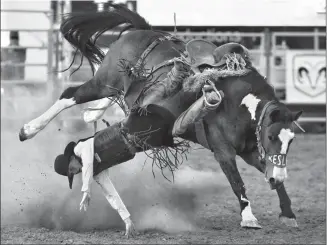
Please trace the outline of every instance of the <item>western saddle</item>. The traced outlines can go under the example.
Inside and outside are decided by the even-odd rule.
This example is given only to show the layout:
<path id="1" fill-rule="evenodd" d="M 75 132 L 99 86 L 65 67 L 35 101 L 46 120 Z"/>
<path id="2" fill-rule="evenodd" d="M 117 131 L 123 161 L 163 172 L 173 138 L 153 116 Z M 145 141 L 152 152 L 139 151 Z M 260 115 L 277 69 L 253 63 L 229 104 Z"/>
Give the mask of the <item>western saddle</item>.
<path id="1" fill-rule="evenodd" d="M 205 65 L 212 67 L 216 67 L 223 66 L 226 62 L 226 55 L 233 54 L 233 53 L 241 55 L 243 59 L 248 60 L 249 58 L 249 50 L 242 45 L 237 43 L 229 43 L 222 45 L 218 47 L 214 44 L 208 41 L 203 40 L 199 39 L 195 39 L 190 41 L 186 44 L 186 59 L 192 68 L 196 72 L 200 72 L 199 69 L 200 66 Z"/>

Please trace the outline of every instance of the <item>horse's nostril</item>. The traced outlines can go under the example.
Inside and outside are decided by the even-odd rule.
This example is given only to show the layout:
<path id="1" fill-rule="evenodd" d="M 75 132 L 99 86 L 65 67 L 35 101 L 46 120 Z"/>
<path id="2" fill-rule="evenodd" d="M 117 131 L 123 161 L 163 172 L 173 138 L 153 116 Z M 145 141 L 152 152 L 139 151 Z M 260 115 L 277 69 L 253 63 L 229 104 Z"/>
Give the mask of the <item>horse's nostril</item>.
<path id="1" fill-rule="evenodd" d="M 270 178 L 269 181 L 272 185 L 273 184 L 275 183 L 275 179 L 274 178 Z"/>

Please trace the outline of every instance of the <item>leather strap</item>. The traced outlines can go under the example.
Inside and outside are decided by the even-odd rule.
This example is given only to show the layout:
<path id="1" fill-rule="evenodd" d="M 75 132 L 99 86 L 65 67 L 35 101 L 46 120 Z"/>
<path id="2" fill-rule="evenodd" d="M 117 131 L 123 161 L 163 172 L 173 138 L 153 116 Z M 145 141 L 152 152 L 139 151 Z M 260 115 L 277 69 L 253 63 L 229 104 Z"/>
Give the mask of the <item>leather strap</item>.
<path id="1" fill-rule="evenodd" d="M 266 152 L 263 146 L 262 147 L 261 136 L 262 123 L 267 110 L 270 106 L 275 104 L 278 102 L 274 101 L 268 101 L 263 108 L 261 112 L 261 113 L 256 129 L 255 133 L 256 135 L 257 141 L 257 145 L 261 160 L 262 160 L 265 158 Z"/>
<path id="2" fill-rule="evenodd" d="M 172 40 L 174 37 L 170 35 L 166 35 L 158 38 L 148 46 L 145 50 L 141 55 L 134 67 L 140 67 L 142 63 L 143 63 L 145 59 L 155 47 L 161 43 L 161 42 L 166 41 Z M 167 64 L 164 64 L 168 61 L 166 61 L 158 65 L 162 65 L 158 68 L 156 68 L 156 70 Z M 151 72 L 153 72 L 154 69 L 153 68 Z"/>
<path id="3" fill-rule="evenodd" d="M 196 137 L 198 141 L 202 146 L 206 147 L 206 148 L 211 150 L 211 148 L 207 140 L 206 131 L 204 127 L 204 123 L 202 119 L 200 120 L 199 120 L 194 123 L 195 127 L 195 129 Z"/>
<path id="4" fill-rule="evenodd" d="M 139 70 L 138 68 L 142 66 L 142 64 L 147 56 L 153 51 L 153 49 L 163 41 L 178 40 L 180 40 L 175 37 L 170 35 L 166 35 L 158 38 L 149 45 L 141 55 L 136 64 L 131 68 L 131 71 L 134 75 L 139 76 L 143 76 L 146 80 L 152 74 L 160 68 L 174 64 L 174 59 L 172 59 L 164 61 L 157 65 L 151 68 L 149 71 L 145 70 L 144 69 L 143 74 L 138 74 Z M 134 84 L 129 86 L 126 91 L 125 94 L 124 98 L 127 104 L 132 106 L 133 107 L 134 105 L 141 95 L 144 88 L 144 84 L 142 83 L 135 83 L 134 81 Z M 151 83 L 151 84 L 147 86 L 153 86 L 153 83 Z"/>

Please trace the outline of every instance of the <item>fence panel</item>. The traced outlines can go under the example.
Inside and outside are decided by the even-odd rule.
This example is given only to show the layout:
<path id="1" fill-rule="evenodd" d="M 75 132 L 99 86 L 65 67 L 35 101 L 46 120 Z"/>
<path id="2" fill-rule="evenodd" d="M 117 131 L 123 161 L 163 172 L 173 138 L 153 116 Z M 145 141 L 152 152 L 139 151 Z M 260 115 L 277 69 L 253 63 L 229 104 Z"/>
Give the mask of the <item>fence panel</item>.
<path id="1" fill-rule="evenodd" d="M 53 82 L 57 80 L 53 69 L 54 53 L 54 42 L 56 33 L 53 29 L 52 16 L 52 11 L 26 10 L 19 10 L 1 9 L 1 14 L 9 16 L 7 22 L 16 16 L 24 17 L 26 19 L 30 19 L 37 15 L 37 19 L 44 19 L 48 18 L 49 22 L 49 29 L 31 28 L 1 28 L 1 33 L 6 34 L 10 33 L 10 44 L 5 46 L 2 41 L 1 50 L 1 110 L 2 108 L 1 119 L 17 120 L 21 118 L 29 117 L 27 111 L 33 111 L 31 108 L 37 109 L 51 100 L 51 91 L 53 87 Z"/>

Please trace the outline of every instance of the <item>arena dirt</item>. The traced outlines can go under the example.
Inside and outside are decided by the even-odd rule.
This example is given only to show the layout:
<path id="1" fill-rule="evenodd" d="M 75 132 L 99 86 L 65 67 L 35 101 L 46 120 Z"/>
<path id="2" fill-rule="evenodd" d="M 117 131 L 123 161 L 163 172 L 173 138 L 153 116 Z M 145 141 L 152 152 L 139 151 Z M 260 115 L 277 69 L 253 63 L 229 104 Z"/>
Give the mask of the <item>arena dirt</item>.
<path id="1" fill-rule="evenodd" d="M 56 156 L 61 153 L 68 142 L 92 134 L 91 125 L 83 131 L 77 132 L 71 125 L 54 121 L 34 138 L 25 142 L 19 142 L 18 131 L 22 125 L 45 110 L 52 101 L 40 104 L 28 99 L 22 99 L 15 112 L 21 115 L 20 119 L 8 121 L 2 113 L 1 141 L 1 243 L 184 243 L 325 243 L 325 164 L 324 135 L 300 135 L 295 141 L 289 157 L 289 179 L 286 185 L 293 203 L 294 211 L 298 218 L 299 228 L 287 228 L 278 223 L 279 206 L 277 194 L 269 189 L 262 176 L 258 171 L 239 160 L 238 165 L 247 188 L 254 214 L 264 228 L 260 231 L 240 229 L 239 205 L 225 176 L 209 151 L 193 149 L 188 159 L 175 174 L 175 182 L 171 183 L 164 179 L 159 171 L 155 169 L 154 179 L 150 160 L 144 164 L 145 158 L 144 154 L 138 154 L 136 158 L 113 168 L 111 172 L 112 180 L 131 214 L 139 233 L 135 239 L 126 240 L 122 235 L 124 226 L 118 215 L 111 208 L 96 183 L 93 183 L 91 205 L 87 212 L 79 212 L 81 182 L 80 177 L 74 179 L 73 190 L 69 190 L 67 178 L 57 175 L 53 169 L 53 162 Z M 66 110 L 59 118 L 63 118 L 71 112 Z M 112 122 L 108 114 L 113 113 L 109 111 L 104 118 Z"/>

